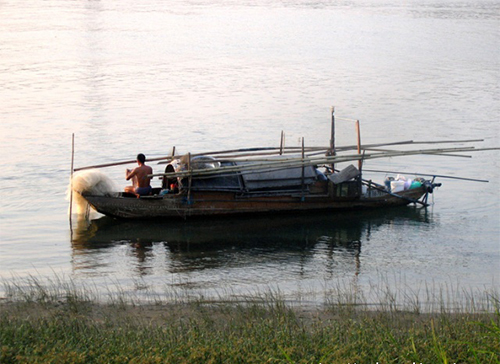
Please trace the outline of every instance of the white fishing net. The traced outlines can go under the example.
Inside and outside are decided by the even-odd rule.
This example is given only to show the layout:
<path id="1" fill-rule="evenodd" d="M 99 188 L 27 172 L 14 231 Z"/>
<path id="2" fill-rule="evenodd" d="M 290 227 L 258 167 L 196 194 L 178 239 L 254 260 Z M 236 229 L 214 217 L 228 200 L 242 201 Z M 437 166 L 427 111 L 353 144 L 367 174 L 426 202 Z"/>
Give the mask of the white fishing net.
<path id="1" fill-rule="evenodd" d="M 88 204 L 81 194 L 88 194 L 100 196 L 115 196 L 118 194 L 119 188 L 109 177 L 99 170 L 86 170 L 73 173 L 73 180 L 68 187 L 67 198 L 69 201 L 72 186 L 73 190 L 73 201 L 73 212 L 77 214 L 88 214 Z"/>
<path id="2" fill-rule="evenodd" d="M 99 196 L 112 195 L 116 194 L 119 189 L 117 185 L 106 175 L 100 171 L 96 170 L 86 170 L 84 171 L 80 171 L 73 174 L 73 191 L 77 192 L 81 194 L 86 193 Z"/>

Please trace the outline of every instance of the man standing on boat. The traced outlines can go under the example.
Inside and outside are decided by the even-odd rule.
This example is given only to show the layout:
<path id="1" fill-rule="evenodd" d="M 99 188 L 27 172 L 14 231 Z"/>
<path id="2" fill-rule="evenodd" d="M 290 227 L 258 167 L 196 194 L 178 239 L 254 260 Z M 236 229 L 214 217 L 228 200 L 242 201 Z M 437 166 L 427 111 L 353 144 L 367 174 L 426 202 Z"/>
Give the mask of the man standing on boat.
<path id="1" fill-rule="evenodd" d="M 125 187 L 125 192 L 132 193 L 138 196 L 137 197 L 150 194 L 152 189 L 150 183 L 151 177 L 147 177 L 154 172 L 151 167 L 146 165 L 145 162 L 146 158 L 144 154 L 141 153 L 137 155 L 137 162 L 139 166 L 132 170 L 126 169 L 126 180 L 132 179 L 134 185 Z"/>

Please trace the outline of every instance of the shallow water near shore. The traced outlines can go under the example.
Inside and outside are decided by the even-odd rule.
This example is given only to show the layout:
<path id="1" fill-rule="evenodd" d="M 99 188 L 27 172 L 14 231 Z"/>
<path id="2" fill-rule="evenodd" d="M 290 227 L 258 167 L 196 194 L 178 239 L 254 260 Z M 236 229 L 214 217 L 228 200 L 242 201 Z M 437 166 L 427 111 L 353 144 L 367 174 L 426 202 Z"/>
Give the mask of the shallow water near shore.
<path id="1" fill-rule="evenodd" d="M 498 151 L 471 153 L 472 157 L 414 156 L 366 162 L 365 168 L 405 172 L 409 178 L 416 172 L 485 179 L 489 184 L 437 178 L 444 185 L 432 195 L 432 206 L 426 209 L 408 207 L 362 213 L 251 217 L 243 219 L 135 222 L 119 221 L 93 214 L 91 222 L 75 218 L 70 230 L 66 194 L 71 162 L 71 134 L 75 132 L 75 167 L 133 159 L 139 151 L 151 158 L 170 154 L 173 146 L 180 153 L 259 146 L 278 146 L 282 129 L 286 134 L 286 146 L 299 146 L 303 136 L 307 145 L 329 145 L 331 105 L 337 107 L 337 146 L 356 144 L 354 124 L 341 118 L 360 119 L 363 144 L 410 140 L 418 141 L 484 139 L 477 147 L 495 147 L 500 144 L 499 3 L 492 1 L 456 2 L 451 0 L 395 2 L 311 2 L 294 0 L 286 2 L 179 1 L 167 4 L 153 0 L 142 2 L 78 1 L 70 3 L 52 0 L 40 4 L 5 1 L 0 6 L 0 117 L 2 121 L 0 175 L 0 279 L 7 282 L 35 277 L 42 282 L 55 277 L 98 288 L 103 294 L 116 289 L 140 296 L 143 292 L 220 298 L 245 296 L 277 289 L 288 299 L 323 303 L 339 284 L 367 291 L 374 287 L 387 286 L 420 294 L 430 287 L 469 291 L 497 289 L 500 279 L 500 169 Z M 125 166 L 102 169 L 123 188 Z M 366 173 L 366 178 L 381 182 L 387 174 Z M 152 162 L 155 172 L 164 168 Z"/>

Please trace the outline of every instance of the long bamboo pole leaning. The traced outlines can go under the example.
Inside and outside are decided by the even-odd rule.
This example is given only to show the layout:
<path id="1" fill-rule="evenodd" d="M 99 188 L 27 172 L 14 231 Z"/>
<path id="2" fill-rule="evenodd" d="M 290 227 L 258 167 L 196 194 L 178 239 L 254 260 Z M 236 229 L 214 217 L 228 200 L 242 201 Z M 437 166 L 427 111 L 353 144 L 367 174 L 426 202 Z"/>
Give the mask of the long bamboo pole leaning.
<path id="1" fill-rule="evenodd" d="M 396 150 L 392 149 L 388 149 L 374 148 L 364 148 L 365 151 L 369 151 L 388 152 L 393 152 Z M 472 156 L 468 155 L 449 154 L 441 153 L 438 155 L 445 156 L 455 157 L 468 158 L 472 158 Z"/>

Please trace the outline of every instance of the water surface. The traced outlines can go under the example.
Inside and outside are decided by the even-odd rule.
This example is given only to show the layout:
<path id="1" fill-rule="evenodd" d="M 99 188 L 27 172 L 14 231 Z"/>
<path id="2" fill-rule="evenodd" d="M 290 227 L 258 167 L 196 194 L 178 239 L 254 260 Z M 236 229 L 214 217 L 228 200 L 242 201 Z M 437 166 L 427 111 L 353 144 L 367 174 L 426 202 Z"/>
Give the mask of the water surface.
<path id="1" fill-rule="evenodd" d="M 128 292 L 177 290 L 188 295 L 240 296 L 275 289 L 288 296 L 322 301 L 336 283 L 344 280 L 365 288 L 387 284 L 391 286 L 454 285 L 473 290 L 497 288 L 500 276 L 499 152 L 473 153 L 473 158 L 418 156 L 368 162 L 366 168 L 428 173 L 488 179 L 488 184 L 446 180 L 433 197 L 434 204 L 426 210 L 409 208 L 363 214 L 299 216 L 242 220 L 150 223 L 119 222 L 106 218 L 77 223 L 72 233 L 69 227 L 65 195 L 70 172 L 71 134 L 75 133 L 75 166 L 132 159 L 140 151 L 151 157 L 169 154 L 174 145 L 180 153 L 254 146 L 277 146 L 283 129 L 288 146 L 298 146 L 303 136 L 307 145 L 329 145 L 329 107 L 335 105 L 337 117 L 360 119 L 363 144 L 404 140 L 483 139 L 482 147 L 499 146 L 500 5 L 494 1 L 459 2 L 448 0 L 395 2 L 391 1 L 175 1 L 48 1 L 42 3 L 9 1 L 0 2 L 0 149 L 3 157 L 0 163 L 0 277 L 7 282 L 24 277 L 60 277 L 106 290 L 115 285 Z M 337 121 L 337 145 L 351 145 L 356 142 L 353 122 Z M 103 170 L 124 188 L 124 166 Z M 381 181 L 386 176 L 367 176 Z"/>

